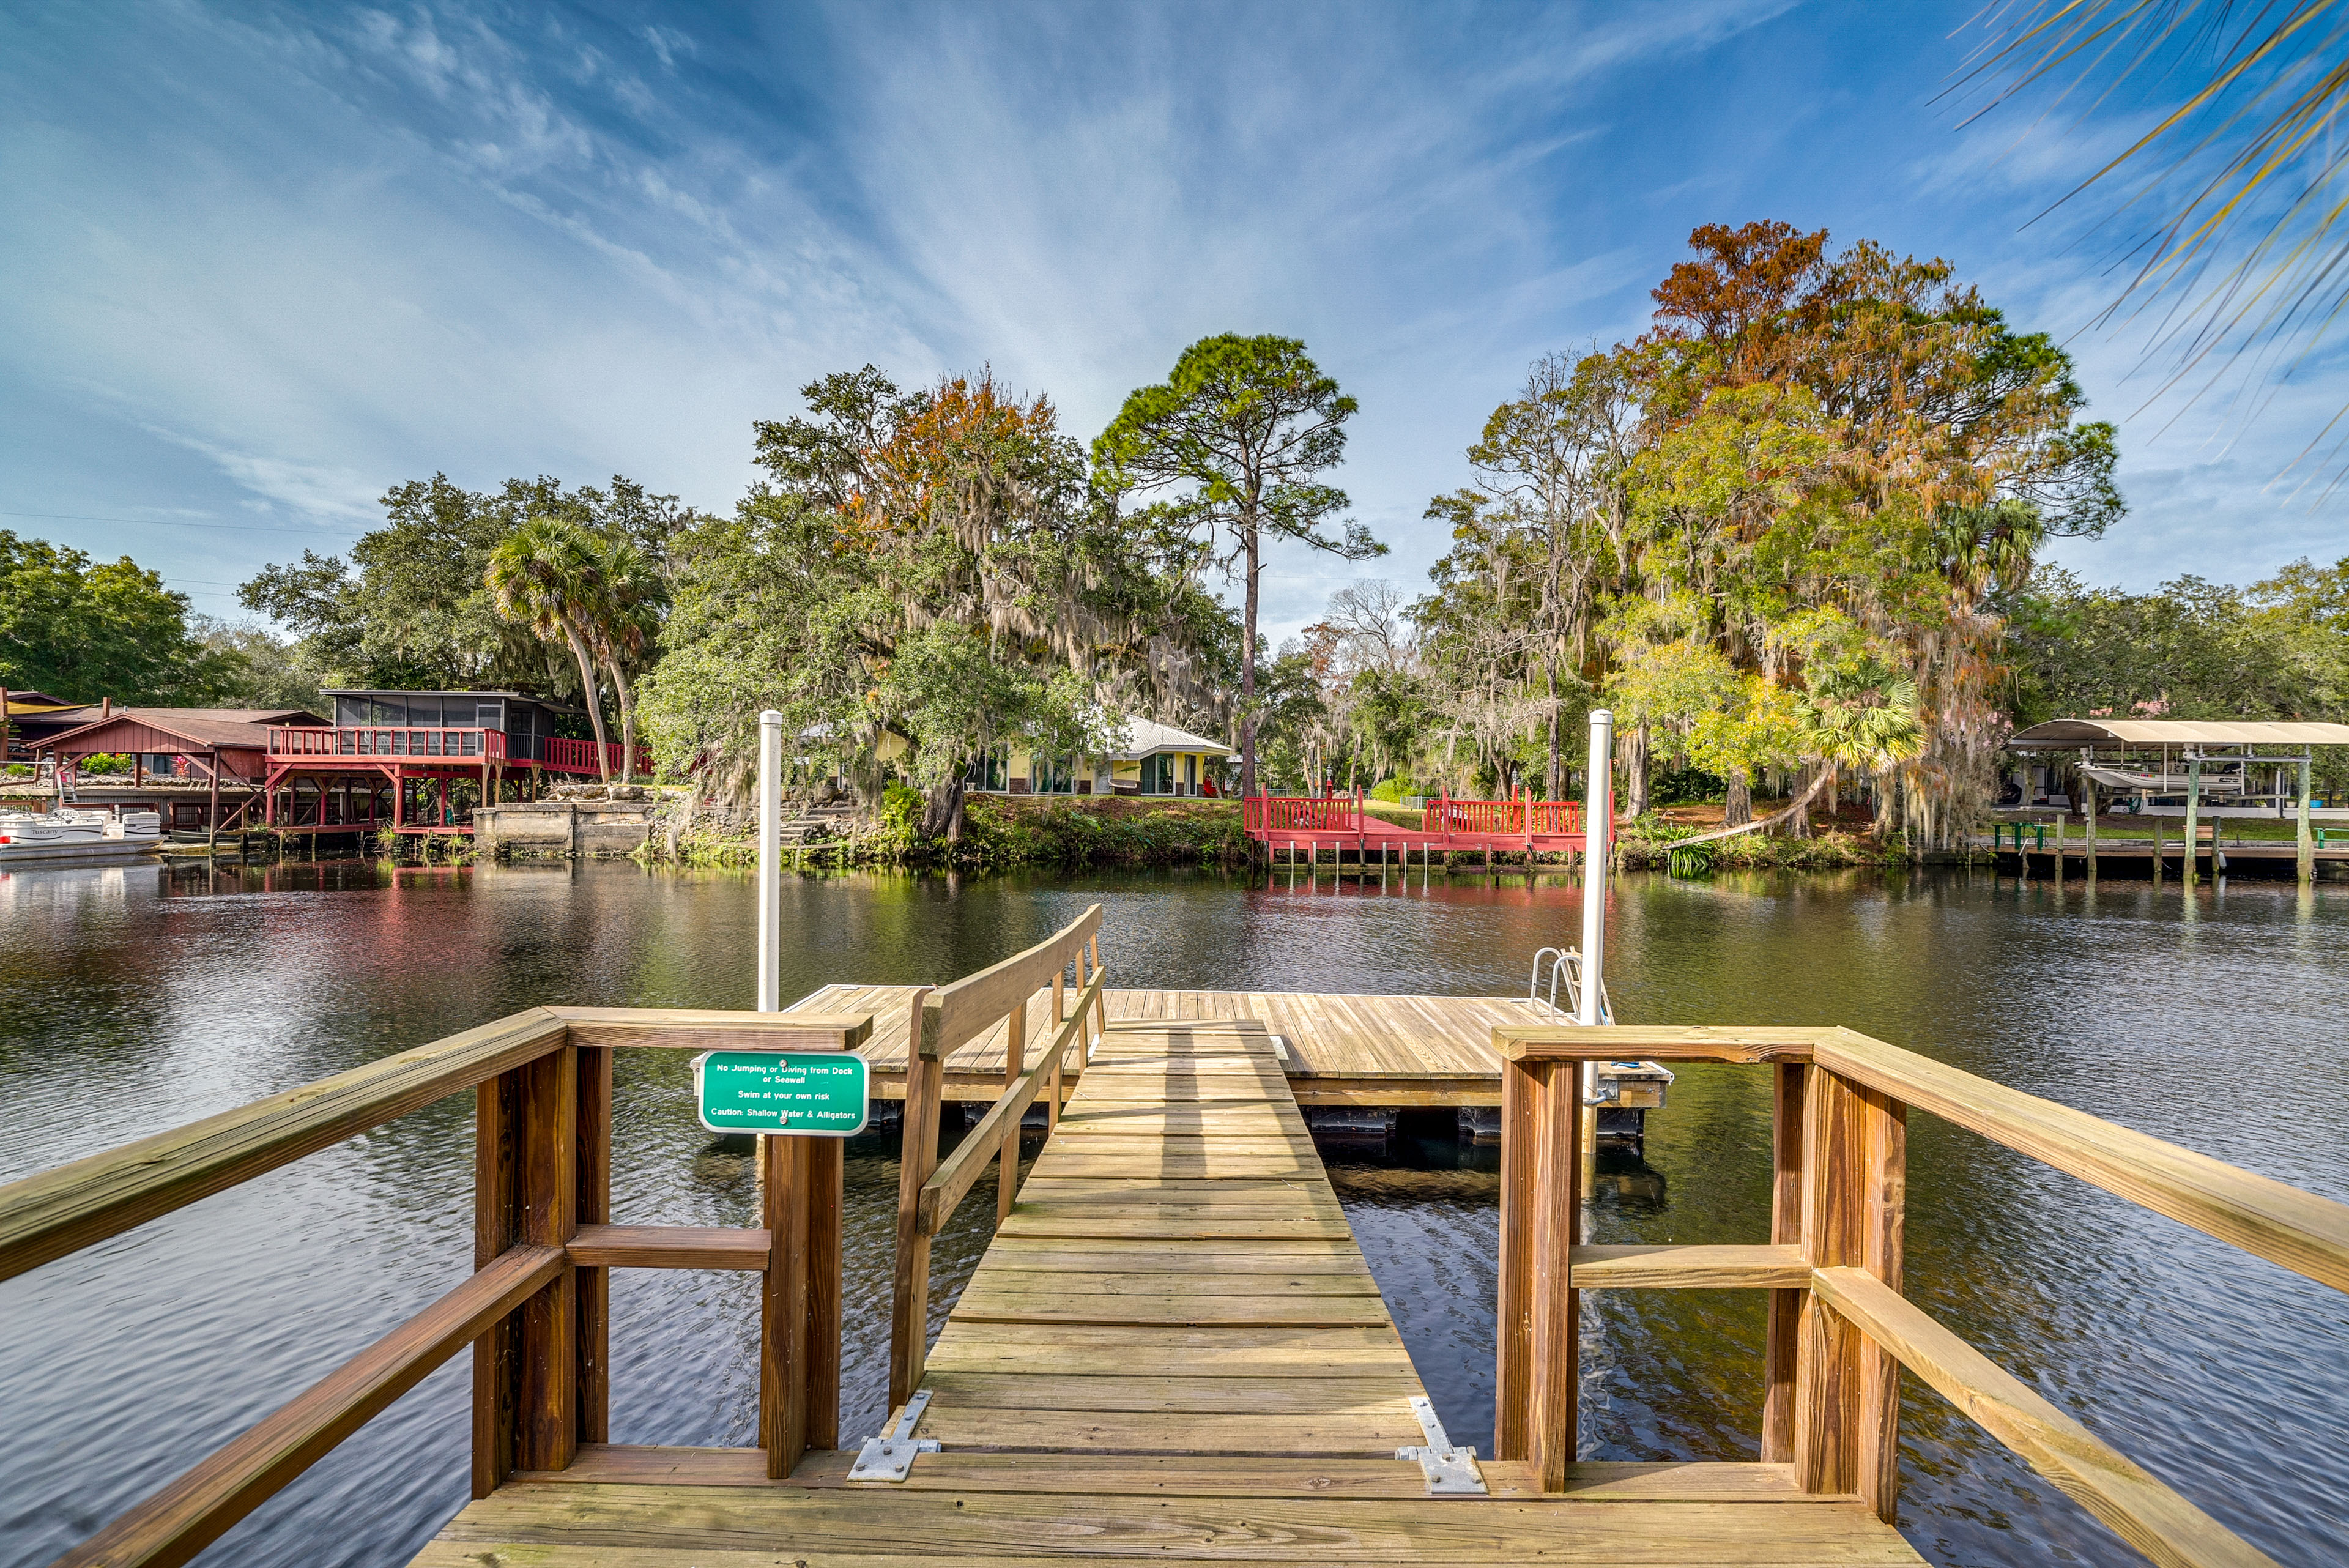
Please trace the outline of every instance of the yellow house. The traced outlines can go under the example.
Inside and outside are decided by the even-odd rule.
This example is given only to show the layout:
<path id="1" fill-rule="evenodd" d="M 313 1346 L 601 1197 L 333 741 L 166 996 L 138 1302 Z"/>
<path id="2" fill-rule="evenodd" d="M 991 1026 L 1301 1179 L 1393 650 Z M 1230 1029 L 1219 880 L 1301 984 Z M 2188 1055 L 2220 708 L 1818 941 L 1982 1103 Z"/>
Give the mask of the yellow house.
<path id="1" fill-rule="evenodd" d="M 1039 758 L 1024 743 L 1000 745 L 973 762 L 965 787 L 973 791 L 1009 794 L 1202 795 L 1218 789 L 1211 783 L 1213 763 L 1234 753 L 1229 746 L 1169 725 L 1140 719 L 1129 721 L 1126 745 L 1102 760 Z"/>

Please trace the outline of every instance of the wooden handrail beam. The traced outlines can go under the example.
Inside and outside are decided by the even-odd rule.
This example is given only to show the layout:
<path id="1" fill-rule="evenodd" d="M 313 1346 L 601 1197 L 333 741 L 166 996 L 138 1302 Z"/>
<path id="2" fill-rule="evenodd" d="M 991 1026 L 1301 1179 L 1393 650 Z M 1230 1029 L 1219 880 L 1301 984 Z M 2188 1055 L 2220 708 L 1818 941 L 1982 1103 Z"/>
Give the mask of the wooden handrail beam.
<path id="1" fill-rule="evenodd" d="M 916 1220 L 921 1235 L 936 1236 L 1009 1137 L 1017 1137 L 1019 1123 L 1050 1076 L 1051 1068 L 1087 1025 L 1087 1010 L 1102 987 L 1105 970 L 1097 970 L 1050 1045 L 1023 1073 L 937 1168 L 920 1190 Z"/>
<path id="2" fill-rule="evenodd" d="M 563 1273 L 567 1259 L 560 1247 L 518 1247 L 508 1251 L 429 1307 L 54 1563 L 59 1568 L 178 1568 L 445 1361 Z"/>
<path id="3" fill-rule="evenodd" d="M 1810 1061 L 1815 1041 L 1833 1032 L 1817 1028 L 1755 1027 L 1712 1025 L 1661 1026 L 1544 1024 L 1495 1026 L 1492 1034 L 1492 1048 L 1506 1061 L 1653 1060 L 1716 1061 L 1750 1064 Z"/>
<path id="4" fill-rule="evenodd" d="M 1646 1059 L 1786 1063 L 1806 1061 L 1985 1137 L 2141 1206 L 2336 1289 L 2349 1292 L 2349 1207 L 2052 1101 L 2045 1100 L 1847 1029 L 1742 1028 L 1723 1026 L 1568 1026 L 1542 1024 L 1495 1028 L 1493 1048 L 1507 1061 Z"/>
<path id="5" fill-rule="evenodd" d="M 961 1045 L 988 1031 L 1015 1007 L 1048 984 L 1051 975 L 1061 971 L 1097 932 L 1102 911 L 1098 904 L 1089 907 L 1076 920 L 1042 942 L 988 968 L 934 991 L 926 1002 L 919 1036 L 909 1054 L 941 1060 Z"/>
<path id="6" fill-rule="evenodd" d="M 2049 1100 L 2040 1098 L 1847 1030 L 1821 1031 L 1814 1059 L 1820 1065 L 1888 1094 L 2137 1204 L 2338 1290 L 2349 1291 L 2349 1207 Z"/>
<path id="7" fill-rule="evenodd" d="M 13 1277 L 483 1082 L 564 1046 L 569 1026 L 550 1009 L 537 1008 L 0 1187 L 0 1280 Z"/>
<path id="8" fill-rule="evenodd" d="M 2272 1560 L 2230 1532 L 2155 1477 L 2121 1455 L 1865 1270 L 1841 1267 L 1815 1270 L 1811 1285 L 1818 1299 L 2015 1452 L 2147 1557 L 2166 1568 L 2277 1568 Z"/>
<path id="9" fill-rule="evenodd" d="M 718 1227 L 582 1224 L 566 1248 L 573 1263 L 585 1267 L 619 1267 L 757 1272 L 767 1268 L 772 1248 L 769 1230 Z"/>
<path id="10" fill-rule="evenodd" d="M 627 1008 L 550 1007 L 544 1010 L 569 1025 L 572 1044 L 590 1047 L 648 1047 L 692 1050 L 853 1050 L 869 1040 L 874 1023 L 871 1013 L 765 1013 L 740 1011 Z"/>
<path id="11" fill-rule="evenodd" d="M 1711 1289 L 1733 1288 L 1786 1289 L 1808 1285 L 1811 1270 L 1798 1245 L 1576 1245 L 1570 1251 L 1570 1287 L 1577 1289 L 1610 1288 Z"/>

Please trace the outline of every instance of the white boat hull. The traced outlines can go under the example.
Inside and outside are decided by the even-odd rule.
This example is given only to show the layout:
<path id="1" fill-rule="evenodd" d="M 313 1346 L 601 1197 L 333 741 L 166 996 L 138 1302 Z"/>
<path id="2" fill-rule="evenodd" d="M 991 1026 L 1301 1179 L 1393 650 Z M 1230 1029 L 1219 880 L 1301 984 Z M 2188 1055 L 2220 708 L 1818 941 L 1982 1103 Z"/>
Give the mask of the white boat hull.
<path id="1" fill-rule="evenodd" d="M 122 839 L 21 841 L 0 844 L 0 868 L 35 862 L 83 864 L 132 861 L 159 857 L 163 844 L 159 838 Z"/>
<path id="2" fill-rule="evenodd" d="M 32 862 L 121 862 L 160 854 L 164 840 L 159 813 L 132 811 L 117 815 L 64 807 L 51 814 L 0 814 L 0 867 Z"/>

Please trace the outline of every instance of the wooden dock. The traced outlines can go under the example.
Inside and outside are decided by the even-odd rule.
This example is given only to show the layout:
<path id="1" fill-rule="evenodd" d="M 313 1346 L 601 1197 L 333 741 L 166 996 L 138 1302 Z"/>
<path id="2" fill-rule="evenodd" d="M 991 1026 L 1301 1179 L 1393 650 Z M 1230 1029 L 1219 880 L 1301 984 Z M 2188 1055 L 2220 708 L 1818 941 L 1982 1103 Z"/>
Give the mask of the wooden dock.
<path id="1" fill-rule="evenodd" d="M 1526 998 L 1113 989 L 1103 992 L 1108 1023 L 1252 1019 L 1279 1042 L 1279 1059 L 1299 1105 L 1312 1106 L 1498 1106 L 1502 1061 L 1491 1046 L 1493 1029 L 1556 1020 L 1557 1013 Z M 875 1028 L 861 1052 L 872 1062 L 876 1096 L 903 1099 L 909 1033 L 907 1004 L 915 987 L 836 984 L 822 988 L 792 1005 L 792 1012 L 873 1014 Z M 1012 1021 L 1006 1017 L 949 1055 L 941 1082 L 946 1099 L 992 1103 L 1003 1090 Z M 1033 1060 L 1047 1029 L 1048 990 L 1040 988 L 1023 1013 L 1022 1061 Z"/>
<path id="2" fill-rule="evenodd" d="M 1787 1465 L 1576 1465 L 1564 1495 L 1543 1498 L 1527 1465 L 1469 1465 L 1485 1495 L 1431 1495 L 1423 1467 L 1396 1452 L 1431 1441 L 1413 1404 L 1426 1395 L 1338 1203 L 1262 1022 L 1112 1022 L 991 1245 L 927 1355 L 916 1435 L 942 1446 L 913 1459 L 903 1482 L 850 1480 L 851 1451 L 811 1451 L 787 1480 L 769 1481 L 756 1450 L 585 1449 L 566 1471 L 523 1475 L 461 1511 L 414 1561 L 415 1568 L 564 1563 L 652 1568 L 1064 1560 L 1451 1563 L 1915 1563 L 1922 1559 L 1855 1495 L 1806 1495 Z"/>
<path id="3" fill-rule="evenodd" d="M 1502 1098 L 1495 1430 L 1481 1457 L 1442 1430 L 1303 1126 L 1294 1073 L 1265 1016 L 1108 1017 L 1095 909 L 1046 942 L 951 984 L 895 994 L 905 1098 L 886 1436 L 843 1444 L 843 1144 L 807 1135 L 761 1138 L 761 1227 L 674 1227 L 611 1212 L 613 1056 L 622 1049 L 851 1051 L 872 1044 L 874 1015 L 540 1007 L 0 1188 L 0 1280 L 75 1252 L 455 1094 L 475 1095 L 475 1269 L 445 1294 L 209 1456 L 155 1455 L 157 1490 L 57 1560 L 53 1568 L 178 1568 L 445 1361 L 471 1351 L 473 1497 L 413 1561 L 422 1568 L 1019 1568 L 1107 1559 L 1196 1564 L 1889 1564 L 1921 1560 L 1899 1533 L 1901 1381 L 1913 1375 L 2155 1562 L 2257 1568 L 2271 1561 L 1936 1321 L 1902 1293 L 1908 1119 L 1929 1113 L 2311 1280 L 2349 1291 L 2349 1208 L 1840 1028 L 1577 1026 L 1555 1017 L 1490 1027 Z M 1584 1245 L 1582 1064 L 1622 1058 L 1731 1063 L 1772 1077 L 1770 1230 L 1744 1243 L 1640 1247 Z M 1578 1461 L 1583 1290 L 1753 1289 L 1768 1300 L 1759 1463 Z M 741 1270 L 760 1276 L 757 1447 L 658 1449 L 610 1444 L 612 1269 Z M 982 1182 L 994 1198 L 996 1236 L 932 1345 L 929 1245 Z M 1001 1029 L 1006 1049 L 992 1106 L 947 1156 L 936 1152 L 947 1062 Z M 1307 1023 L 1340 1015 L 1329 998 L 1130 992 L 1131 1006 L 1173 1011 L 1250 1007 Z M 1020 1119 L 1040 1098 L 1053 1125 L 1041 1156 L 1019 1183 Z"/>

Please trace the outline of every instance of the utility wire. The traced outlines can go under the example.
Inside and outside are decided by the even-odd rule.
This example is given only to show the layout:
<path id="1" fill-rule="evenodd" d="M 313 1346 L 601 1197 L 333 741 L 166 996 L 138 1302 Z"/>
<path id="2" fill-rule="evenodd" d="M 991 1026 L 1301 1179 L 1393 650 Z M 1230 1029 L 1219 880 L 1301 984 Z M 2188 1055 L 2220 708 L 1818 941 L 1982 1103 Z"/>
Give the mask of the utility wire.
<path id="1" fill-rule="evenodd" d="M 297 528 L 232 523 L 218 523 L 186 520 L 150 518 L 136 519 L 37 512 L 0 510 L 0 516 L 59 520 L 96 521 L 134 525 L 186 526 L 253 532 L 269 532 L 316 535 L 320 531 L 315 528 Z"/>

